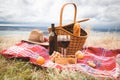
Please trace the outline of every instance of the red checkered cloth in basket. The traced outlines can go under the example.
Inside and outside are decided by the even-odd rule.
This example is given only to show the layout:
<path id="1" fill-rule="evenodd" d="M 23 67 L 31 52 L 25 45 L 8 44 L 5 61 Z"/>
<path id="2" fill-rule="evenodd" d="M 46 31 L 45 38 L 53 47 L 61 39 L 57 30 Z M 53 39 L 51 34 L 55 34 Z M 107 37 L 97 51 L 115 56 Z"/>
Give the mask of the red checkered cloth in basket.
<path id="1" fill-rule="evenodd" d="M 40 56 L 44 57 L 45 59 L 45 63 L 42 65 L 39 66 L 45 67 L 49 67 L 56 68 L 63 70 L 66 69 L 71 70 L 75 70 L 83 72 L 96 77 L 100 77 L 104 78 L 108 77 L 116 79 L 119 77 L 120 77 L 120 63 L 119 65 L 116 61 L 116 57 L 117 57 L 119 62 L 120 60 L 120 49 L 112 50 L 106 50 L 102 48 L 91 47 L 87 47 L 82 50 L 83 53 L 85 53 L 85 55 L 84 59 L 80 60 L 77 61 L 77 64 L 61 65 L 62 64 L 53 63 L 49 58 L 48 49 L 45 48 L 41 46 L 36 44 L 32 44 L 22 41 L 17 44 L 8 48 L 9 49 L 6 49 L 0 52 L 0 54 L 8 58 L 16 58 L 14 57 L 21 58 L 29 58 L 31 63 L 38 65 L 40 64 L 38 64 L 36 63 L 36 59 Z M 87 62 L 88 61 L 95 61 L 93 62 L 97 65 L 96 66 L 95 68 L 89 66 Z"/>

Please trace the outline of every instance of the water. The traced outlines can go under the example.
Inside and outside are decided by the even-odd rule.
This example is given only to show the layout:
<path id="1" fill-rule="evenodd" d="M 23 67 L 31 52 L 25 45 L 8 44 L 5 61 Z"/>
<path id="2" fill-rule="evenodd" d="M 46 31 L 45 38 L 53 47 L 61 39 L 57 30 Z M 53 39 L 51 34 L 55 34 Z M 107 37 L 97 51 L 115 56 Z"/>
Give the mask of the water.
<path id="1" fill-rule="evenodd" d="M 45 30 L 49 27 L 43 26 L 0 26 L 0 32 L 1 30 L 4 31 L 30 31 L 34 29 Z"/>
<path id="2" fill-rule="evenodd" d="M 24 35 L 28 34 L 26 35 L 30 34 L 30 33 L 33 29 L 37 29 L 43 31 L 43 32 L 46 36 L 48 33 L 48 27 L 44 27 L 34 26 L 28 27 L 30 26 L 0 26 L 0 36 L 9 35 L 15 35 L 13 34 L 17 35 L 15 34 Z"/>
<path id="3" fill-rule="evenodd" d="M 44 35 L 48 35 L 48 27 L 44 26 L 0 26 L 0 36 L 9 35 L 15 35 L 13 34 L 17 35 L 15 34 L 22 35 L 26 35 L 30 34 L 30 33 L 33 29 L 37 29 L 43 31 Z M 93 29 L 93 31 L 100 32 L 111 32 L 120 33 L 120 30 L 119 29 L 115 30 L 117 29 L 110 29 L 112 30 L 108 29 Z"/>

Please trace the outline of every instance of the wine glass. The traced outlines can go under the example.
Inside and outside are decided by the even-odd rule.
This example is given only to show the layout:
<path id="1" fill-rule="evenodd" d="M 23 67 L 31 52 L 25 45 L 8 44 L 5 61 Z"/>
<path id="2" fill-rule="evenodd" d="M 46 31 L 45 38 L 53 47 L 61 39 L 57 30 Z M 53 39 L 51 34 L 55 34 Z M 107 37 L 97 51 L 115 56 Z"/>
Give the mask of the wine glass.
<path id="1" fill-rule="evenodd" d="M 57 36 L 58 46 L 61 47 L 61 50 L 64 57 L 66 57 L 66 49 L 69 45 L 70 41 L 70 35 L 59 35 Z"/>
<path id="2" fill-rule="evenodd" d="M 57 39 L 58 47 L 61 47 L 61 53 L 63 56 L 63 50 L 61 42 L 62 40 L 62 35 L 57 35 Z"/>

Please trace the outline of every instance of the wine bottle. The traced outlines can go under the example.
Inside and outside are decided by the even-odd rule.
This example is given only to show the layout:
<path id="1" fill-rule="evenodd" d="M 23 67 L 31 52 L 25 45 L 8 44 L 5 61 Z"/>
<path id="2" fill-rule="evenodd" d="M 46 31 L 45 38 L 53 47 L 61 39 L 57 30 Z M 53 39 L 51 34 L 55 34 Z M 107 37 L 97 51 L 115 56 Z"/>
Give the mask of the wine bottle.
<path id="1" fill-rule="evenodd" d="M 54 51 L 57 51 L 57 35 L 55 31 L 55 24 L 51 24 L 51 31 L 49 35 L 49 52 L 50 56 Z"/>

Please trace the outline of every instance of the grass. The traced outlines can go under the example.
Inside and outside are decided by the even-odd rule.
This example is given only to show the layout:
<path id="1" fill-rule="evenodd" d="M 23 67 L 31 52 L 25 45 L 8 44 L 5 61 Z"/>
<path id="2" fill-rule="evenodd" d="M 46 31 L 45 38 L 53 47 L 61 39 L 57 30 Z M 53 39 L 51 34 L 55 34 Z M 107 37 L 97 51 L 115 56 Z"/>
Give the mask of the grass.
<path id="1" fill-rule="evenodd" d="M 91 76 L 85 75 L 82 73 L 75 71 L 69 71 L 65 70 L 61 71 L 57 69 L 48 68 L 48 69 L 43 68 L 30 64 L 29 62 L 23 61 L 20 59 L 7 59 L 1 56 L 0 57 L 0 79 L 3 80 L 88 80 L 86 79 L 93 80 L 98 80 L 96 79 L 95 78 Z"/>
<path id="2" fill-rule="evenodd" d="M 49 69 L 43 68 L 42 68 L 39 66 L 34 65 L 28 62 L 29 61 L 24 61 L 20 59 L 7 59 L 0 55 L 0 79 L 3 80 L 101 80 L 103 79 L 93 77 L 84 73 L 83 73 L 76 71 L 68 71 L 66 70 L 60 71 L 57 69 L 47 68 Z M 120 48 L 120 38 L 119 38 L 117 33 L 110 33 L 108 32 L 106 33 L 90 32 L 86 41 L 85 47 L 86 46 L 91 46 L 102 47 L 108 49 L 115 49 Z M 15 44 L 21 40 L 21 39 L 25 39 L 29 37 L 25 35 L 24 36 L 22 35 L 10 35 L 8 36 L 0 36 L 0 51 L 6 49 L 11 46 Z M 107 79 L 105 80 L 109 80 L 111 79 Z"/>

